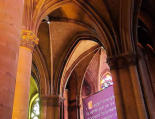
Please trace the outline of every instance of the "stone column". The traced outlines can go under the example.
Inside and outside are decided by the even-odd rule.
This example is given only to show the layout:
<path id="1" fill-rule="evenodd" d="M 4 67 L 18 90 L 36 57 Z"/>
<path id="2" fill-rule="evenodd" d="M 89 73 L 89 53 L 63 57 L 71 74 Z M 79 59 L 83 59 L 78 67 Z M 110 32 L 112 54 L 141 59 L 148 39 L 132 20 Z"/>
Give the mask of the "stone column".
<path id="1" fill-rule="evenodd" d="M 38 39 L 32 31 L 23 30 L 21 36 L 21 42 L 19 52 L 18 66 L 17 71 L 16 83 L 15 92 L 14 100 L 13 111 L 12 119 L 27 119 L 28 115 L 29 96 L 30 81 L 31 73 L 32 56 L 32 52 L 34 48 L 35 45 L 38 44 Z"/>
<path id="2" fill-rule="evenodd" d="M 139 75 L 137 71 L 137 62 L 138 60 L 136 55 L 132 54 L 127 54 L 129 55 L 123 55 L 116 57 L 114 57 L 110 59 L 110 63 L 111 71 L 114 82 L 114 89 L 116 100 L 116 105 L 119 119 L 147 119 L 147 116 L 145 108 L 143 96 L 141 87 Z"/>
<path id="3" fill-rule="evenodd" d="M 140 57 L 141 57 L 138 63 L 139 67 L 139 71 L 141 78 L 141 83 L 142 81 L 144 95 L 147 106 L 149 116 L 151 119 L 155 119 L 155 97 L 153 88 L 153 84 L 151 80 L 151 75 L 155 75 L 153 73 L 155 72 L 150 72 L 150 70 L 148 66 L 147 54 L 145 54 L 145 51 L 141 50 L 143 49 L 138 48 L 138 52 Z M 153 63 L 151 64 L 149 64 L 153 66 L 155 64 Z"/>
<path id="4" fill-rule="evenodd" d="M 47 96 L 41 97 L 41 119 L 60 119 L 61 117 L 60 118 L 61 112 L 61 108 L 64 100 L 63 98 L 59 96 L 54 95 L 52 96 Z"/>
<path id="5" fill-rule="evenodd" d="M 15 84 L 16 75 L 17 67 L 18 55 L 19 49 L 19 45 L 20 37 L 19 37 L 22 19 L 23 9 L 24 4 L 24 0 L 0 0 L 0 119 L 11 119 L 12 114 L 13 100 Z"/>

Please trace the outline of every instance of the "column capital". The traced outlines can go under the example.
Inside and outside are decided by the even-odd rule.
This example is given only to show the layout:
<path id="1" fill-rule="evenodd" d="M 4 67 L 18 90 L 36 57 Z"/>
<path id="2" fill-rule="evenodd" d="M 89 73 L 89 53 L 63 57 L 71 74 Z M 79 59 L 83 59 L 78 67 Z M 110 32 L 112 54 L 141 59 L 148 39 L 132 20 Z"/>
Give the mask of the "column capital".
<path id="1" fill-rule="evenodd" d="M 39 39 L 37 37 L 32 31 L 28 30 L 22 30 L 21 33 L 21 41 L 20 46 L 25 47 L 31 50 L 32 52 L 33 50 L 36 44 L 37 45 L 39 41 Z"/>
<path id="2" fill-rule="evenodd" d="M 56 106 L 56 107 L 61 105 L 63 103 L 64 99 L 63 97 L 55 95 L 51 96 L 42 96 L 41 99 L 42 104 L 46 104 L 50 106 Z"/>
<path id="3" fill-rule="evenodd" d="M 127 67 L 131 65 L 136 65 L 138 60 L 139 60 L 140 57 L 136 54 L 124 54 L 117 56 L 109 57 L 108 60 L 107 59 L 109 65 L 111 69 L 116 69 L 123 68 Z"/>

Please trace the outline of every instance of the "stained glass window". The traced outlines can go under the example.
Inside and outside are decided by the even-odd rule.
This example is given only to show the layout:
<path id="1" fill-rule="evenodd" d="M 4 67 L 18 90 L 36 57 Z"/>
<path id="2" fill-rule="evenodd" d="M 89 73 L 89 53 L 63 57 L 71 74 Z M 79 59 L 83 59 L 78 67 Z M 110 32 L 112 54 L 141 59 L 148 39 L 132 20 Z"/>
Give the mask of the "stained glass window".
<path id="1" fill-rule="evenodd" d="M 108 87 L 112 85 L 113 85 L 112 77 L 110 73 L 111 72 L 107 72 L 101 77 L 100 84 L 101 89 L 103 89 Z"/>
<path id="2" fill-rule="evenodd" d="M 34 99 L 33 97 L 30 107 L 31 105 L 30 109 L 31 107 L 30 112 L 30 117 L 29 115 L 30 119 L 40 119 L 40 102 L 39 95 L 35 96 L 34 95 Z"/>

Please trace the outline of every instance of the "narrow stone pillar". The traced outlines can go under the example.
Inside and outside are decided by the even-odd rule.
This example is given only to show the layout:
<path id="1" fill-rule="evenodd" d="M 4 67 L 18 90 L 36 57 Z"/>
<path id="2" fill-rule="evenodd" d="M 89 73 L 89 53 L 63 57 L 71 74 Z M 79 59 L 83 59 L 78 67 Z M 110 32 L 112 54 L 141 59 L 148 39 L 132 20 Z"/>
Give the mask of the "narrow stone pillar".
<path id="1" fill-rule="evenodd" d="M 69 114 L 68 112 L 69 119 L 73 118 L 74 119 L 79 119 L 80 115 L 79 116 L 80 110 L 80 105 L 77 104 L 77 100 L 76 99 L 74 100 L 70 100 L 69 102 L 70 104 L 68 106 Z"/>
<path id="2" fill-rule="evenodd" d="M 120 83 L 119 77 L 118 70 L 114 68 L 112 68 L 110 72 L 111 72 L 112 76 L 113 84 L 114 82 L 113 88 L 114 86 L 114 93 L 116 101 L 115 99 L 116 102 L 117 112 L 118 119 L 125 119 L 124 112 L 124 107 L 122 97 Z"/>
<path id="3" fill-rule="evenodd" d="M 18 66 L 17 71 L 16 83 L 15 92 L 14 100 L 13 111 L 12 119 L 27 119 L 28 115 L 29 96 L 29 92 L 30 82 L 31 72 L 32 56 L 32 52 L 34 48 L 35 45 L 38 44 L 38 39 L 32 31 L 23 30 L 22 32 L 21 41 L 19 52 Z"/>
<path id="4" fill-rule="evenodd" d="M 80 119 L 84 119 L 83 106 L 82 104 L 80 107 Z"/>
<path id="5" fill-rule="evenodd" d="M 41 119 L 60 119 L 60 116 L 62 112 L 61 113 L 61 108 L 64 100 L 63 98 L 59 96 L 54 95 L 52 96 L 47 96 L 41 97 Z"/>
<path id="6" fill-rule="evenodd" d="M 143 90 L 146 104 L 147 106 L 149 117 L 149 118 L 154 119 L 155 119 L 155 97 L 153 89 L 153 84 L 151 80 L 151 75 L 154 75 L 152 71 L 151 73 L 150 71 L 147 59 L 148 58 L 144 51 L 143 51 L 139 48 L 138 47 L 138 51 L 140 58 L 140 59 L 138 63 L 139 67 L 139 72 L 141 77 L 141 81 L 143 86 Z M 152 63 L 151 65 L 153 66 L 154 64 Z"/>
<path id="7" fill-rule="evenodd" d="M 147 119 L 147 116 L 145 108 L 143 96 L 140 83 L 139 80 L 140 80 L 139 75 L 137 71 L 137 62 L 138 60 L 136 55 L 132 54 L 127 54 L 129 55 L 124 55 L 116 57 L 111 58 L 110 64 L 111 68 L 111 71 L 114 82 L 114 89 L 116 100 L 116 105 L 119 119 Z"/>
<path id="8" fill-rule="evenodd" d="M 13 100 L 15 84 L 18 57 L 19 47 L 20 35 L 19 37 L 22 19 L 23 9 L 24 4 L 24 0 L 0 0 L 0 119 L 11 119 L 12 113 L 13 104 Z"/>
<path id="9" fill-rule="evenodd" d="M 64 104 L 64 119 L 68 119 L 68 91 L 69 90 L 65 89 L 64 94 L 64 99 L 65 97 Z"/>

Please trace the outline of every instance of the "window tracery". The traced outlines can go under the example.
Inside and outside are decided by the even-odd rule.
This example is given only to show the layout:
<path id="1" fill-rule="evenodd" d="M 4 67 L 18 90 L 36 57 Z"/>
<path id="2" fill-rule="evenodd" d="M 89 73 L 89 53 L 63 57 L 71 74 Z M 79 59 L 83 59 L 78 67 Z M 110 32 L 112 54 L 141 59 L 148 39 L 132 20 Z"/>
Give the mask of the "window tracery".
<path id="1" fill-rule="evenodd" d="M 31 115 L 31 119 L 39 119 L 40 111 L 40 104 L 39 97 L 37 97 L 34 101 L 32 105 Z"/>
<path id="2" fill-rule="evenodd" d="M 37 94 L 31 99 L 30 106 L 29 119 L 40 119 L 40 101 L 39 94 Z"/>

